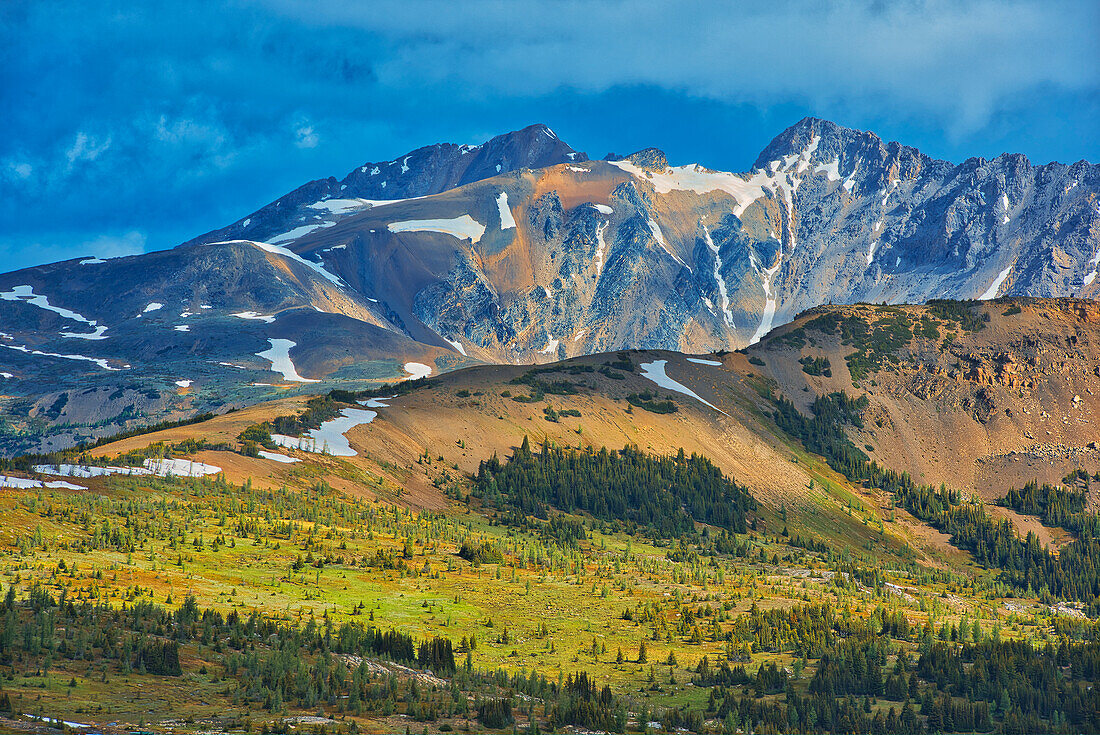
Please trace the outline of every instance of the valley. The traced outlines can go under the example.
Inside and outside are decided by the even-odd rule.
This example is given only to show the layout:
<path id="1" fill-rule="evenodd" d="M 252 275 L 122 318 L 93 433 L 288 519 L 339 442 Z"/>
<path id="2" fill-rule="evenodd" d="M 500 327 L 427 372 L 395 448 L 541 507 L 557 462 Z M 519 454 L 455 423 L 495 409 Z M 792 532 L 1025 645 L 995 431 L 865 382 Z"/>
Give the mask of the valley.
<path id="1" fill-rule="evenodd" d="M 72 485 L 3 490 L 0 716 L 5 727 L 35 728 L 23 713 L 113 731 L 610 731 L 1075 731 L 1096 729 L 1097 588 L 1095 555 L 1100 309 L 1086 300 L 1012 298 L 915 306 L 856 305 L 813 308 L 746 349 L 693 355 L 661 350 L 618 350 L 536 365 L 480 365 L 357 391 L 310 384 L 272 401 L 88 447 L 4 460 L 2 475 Z M 165 457 L 217 468 L 201 478 L 37 473 L 61 465 L 135 467 Z M 1000 557 L 972 540 L 996 532 Z M 992 672 L 982 661 L 1015 662 Z"/>

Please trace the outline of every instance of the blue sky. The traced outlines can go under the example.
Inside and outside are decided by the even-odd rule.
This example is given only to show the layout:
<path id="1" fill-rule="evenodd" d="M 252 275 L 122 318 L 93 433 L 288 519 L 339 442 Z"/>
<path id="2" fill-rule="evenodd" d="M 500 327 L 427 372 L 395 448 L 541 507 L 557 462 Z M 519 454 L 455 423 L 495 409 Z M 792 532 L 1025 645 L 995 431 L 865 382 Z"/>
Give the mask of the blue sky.
<path id="1" fill-rule="evenodd" d="M 677 163 L 698 161 L 716 169 L 745 170 L 772 137 L 807 114 L 904 142 L 949 161 L 1020 151 L 1036 162 L 1100 161 L 1100 3 L 1029 0 L 826 2 L 561 1 L 495 0 L 428 2 L 424 0 L 171 2 L 146 1 L 6 0 L 0 3 L 0 247 L 4 271 L 87 254 L 109 256 L 165 248 L 241 217 L 309 179 L 343 174 L 367 160 L 387 160 L 413 148 L 440 141 L 473 143 L 534 122 L 548 123 L 565 141 L 594 157 L 658 145 Z"/>

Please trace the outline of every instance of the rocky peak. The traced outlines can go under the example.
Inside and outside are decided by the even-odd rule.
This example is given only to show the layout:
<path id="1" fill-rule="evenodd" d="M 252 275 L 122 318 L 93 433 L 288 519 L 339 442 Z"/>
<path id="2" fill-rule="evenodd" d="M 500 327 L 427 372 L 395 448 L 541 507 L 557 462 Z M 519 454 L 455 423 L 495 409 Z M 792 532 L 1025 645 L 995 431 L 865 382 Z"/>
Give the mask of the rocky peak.
<path id="1" fill-rule="evenodd" d="M 625 158 L 635 165 L 644 170 L 656 172 L 664 172 L 669 166 L 666 154 L 661 150 L 657 148 L 651 147 L 639 151 Z"/>
<path id="2" fill-rule="evenodd" d="M 575 150 L 563 141 L 546 125 L 534 124 L 519 130 L 499 135 L 480 145 L 444 143 L 422 147 L 389 161 L 364 163 L 339 181 L 333 177 L 309 182 L 233 224 L 205 234 L 190 241 L 186 245 L 237 239 L 264 240 L 315 222 L 319 212 L 311 206 L 328 199 L 396 200 L 431 195 L 470 183 L 517 170 L 542 168 L 562 163 L 588 161 L 587 154 Z"/>

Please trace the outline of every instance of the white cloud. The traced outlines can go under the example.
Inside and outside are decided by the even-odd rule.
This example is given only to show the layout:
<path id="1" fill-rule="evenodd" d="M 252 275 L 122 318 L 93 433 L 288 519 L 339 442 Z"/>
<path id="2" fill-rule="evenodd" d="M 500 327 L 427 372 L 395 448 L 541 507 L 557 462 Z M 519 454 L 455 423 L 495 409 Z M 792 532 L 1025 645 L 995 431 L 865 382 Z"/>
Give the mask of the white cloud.
<path id="1" fill-rule="evenodd" d="M 319 142 L 319 138 L 312 125 L 302 124 L 295 129 L 295 145 L 300 148 L 306 149 L 315 148 Z"/>
<path id="2" fill-rule="evenodd" d="M 321 0 L 304 7 L 286 0 L 267 0 L 265 4 L 305 25 L 353 27 L 387 39 L 391 52 L 380 56 L 374 71 L 382 85 L 462 89 L 466 95 L 536 96 L 564 88 L 596 94 L 619 86 L 650 85 L 717 101 L 771 106 L 788 100 L 808 104 L 825 114 L 838 108 L 896 106 L 913 115 L 935 115 L 949 125 L 969 130 L 984 124 L 1004 100 L 1045 85 L 1080 93 L 1100 87 L 1100 65 L 1086 61 L 1097 58 L 1100 5 L 1094 2 L 1037 2 L 1033 0 L 918 0 L 878 3 L 850 0 L 826 3 L 774 2 L 713 3 L 702 0 L 638 0 L 634 2 L 571 0 L 556 2 L 478 0 L 443 6 L 424 0 L 378 0 L 367 5 Z"/>
<path id="3" fill-rule="evenodd" d="M 8 168 L 18 179 L 26 179 L 30 177 L 33 172 L 33 168 L 32 164 L 25 162 L 8 162 Z"/>
<path id="4" fill-rule="evenodd" d="M 148 130 L 154 141 L 178 154 L 186 155 L 194 160 L 186 174 L 193 176 L 212 170 L 225 169 L 233 163 L 237 154 L 229 133 L 213 111 L 190 110 L 191 114 L 182 116 L 172 116 L 162 113 L 152 122 L 146 121 L 141 127 Z"/>
<path id="5" fill-rule="evenodd" d="M 111 146 L 111 139 L 109 135 L 106 139 L 97 139 L 82 131 L 78 131 L 72 144 L 65 152 L 69 171 L 79 162 L 90 162 L 94 161 Z"/>

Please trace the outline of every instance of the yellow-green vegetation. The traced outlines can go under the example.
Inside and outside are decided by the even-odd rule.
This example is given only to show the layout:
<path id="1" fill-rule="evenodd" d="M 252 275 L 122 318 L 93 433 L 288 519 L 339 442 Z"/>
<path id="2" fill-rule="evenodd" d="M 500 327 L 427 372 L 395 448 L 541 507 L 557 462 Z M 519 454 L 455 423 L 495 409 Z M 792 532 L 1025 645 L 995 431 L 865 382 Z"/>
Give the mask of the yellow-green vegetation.
<path id="1" fill-rule="evenodd" d="M 650 720 L 714 730 L 767 712 L 741 712 L 736 696 L 719 718 L 722 702 L 740 691 L 761 706 L 781 700 L 785 691 L 807 695 L 834 638 L 871 636 L 880 641 L 883 670 L 915 672 L 935 640 L 987 641 L 991 638 L 1062 641 L 1096 635 L 1092 626 L 1056 623 L 988 578 L 910 568 L 868 568 L 842 556 L 792 545 L 791 532 L 730 534 L 712 527 L 674 539 L 619 531 L 589 516 L 573 518 L 583 538 L 556 536 L 536 519 L 521 527 L 474 504 L 458 504 L 448 513 L 418 513 L 348 497 L 324 485 L 264 492 L 219 481 L 106 478 L 94 491 L 16 490 L 2 498 L 3 585 L 13 599 L 27 599 L 25 626 L 12 635 L 39 638 L 38 646 L 9 655 L 1 688 L 11 711 L 75 721 L 116 721 L 138 726 L 246 727 L 291 717 L 321 716 L 329 729 L 396 730 L 419 718 L 431 729 L 521 725 L 583 715 L 560 709 L 560 696 L 532 698 L 515 687 L 513 677 L 568 684 L 579 671 L 598 689 L 609 684 L 608 724 L 640 731 Z M 235 643 L 217 636 L 219 622 L 203 622 L 212 614 L 324 632 L 348 623 L 400 632 L 419 642 L 439 638 L 452 641 L 459 671 L 448 682 L 378 657 L 368 665 L 357 655 L 332 654 L 349 684 L 359 667 L 374 687 L 393 687 L 392 705 L 355 705 L 338 696 L 296 698 L 290 690 L 246 684 L 239 658 L 277 647 L 268 637 Z M 130 611 L 156 605 L 171 613 L 156 640 L 179 640 L 180 675 L 155 674 L 132 654 L 117 659 L 104 655 L 93 635 L 48 626 L 97 604 Z M 881 690 L 871 710 L 901 717 L 905 698 L 920 702 L 906 678 L 906 696 L 890 698 Z M 179 634 L 181 612 L 189 605 L 194 636 Z M 485 707 L 486 701 L 513 702 L 506 716 Z M 798 632 L 802 619 L 817 620 L 818 632 Z M 325 655 L 303 642 L 303 658 Z M 437 694 L 409 693 L 413 681 Z"/>

